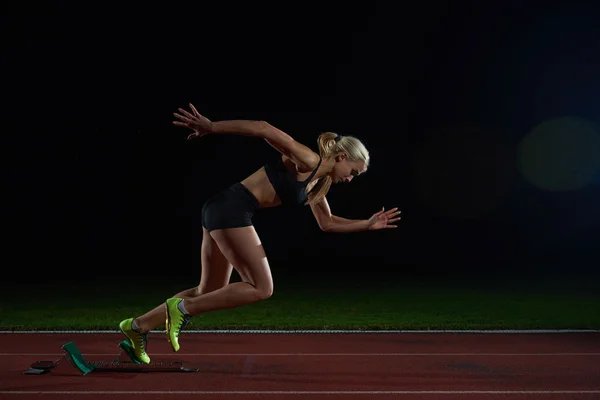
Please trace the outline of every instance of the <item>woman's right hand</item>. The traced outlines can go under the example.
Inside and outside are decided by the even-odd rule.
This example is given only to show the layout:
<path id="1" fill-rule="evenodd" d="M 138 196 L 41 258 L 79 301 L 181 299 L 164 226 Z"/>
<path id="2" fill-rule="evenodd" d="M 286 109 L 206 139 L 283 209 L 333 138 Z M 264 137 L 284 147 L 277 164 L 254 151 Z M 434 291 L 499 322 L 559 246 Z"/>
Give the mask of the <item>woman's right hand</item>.
<path id="1" fill-rule="evenodd" d="M 213 124 L 209 119 L 199 114 L 195 107 L 190 103 L 189 105 L 193 113 L 193 114 L 181 108 L 177 108 L 181 114 L 175 112 L 174 115 L 179 121 L 173 121 L 173 125 L 184 127 L 195 131 L 187 137 L 188 140 L 201 137 L 205 135 L 213 132 Z"/>

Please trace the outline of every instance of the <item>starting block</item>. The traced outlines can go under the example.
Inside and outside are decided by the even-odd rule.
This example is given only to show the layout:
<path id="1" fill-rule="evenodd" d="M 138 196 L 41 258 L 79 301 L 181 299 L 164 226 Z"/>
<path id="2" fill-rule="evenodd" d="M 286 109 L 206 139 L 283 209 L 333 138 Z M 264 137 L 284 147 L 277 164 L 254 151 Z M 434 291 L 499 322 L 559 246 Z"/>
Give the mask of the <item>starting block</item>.
<path id="1" fill-rule="evenodd" d="M 25 374 L 40 375 L 46 373 L 55 368 L 62 359 L 66 358 L 75 369 L 79 371 L 82 375 L 86 375 L 92 372 L 174 372 L 196 372 L 200 368 L 195 368 L 185 367 L 182 362 L 158 362 L 147 364 L 143 364 L 136 358 L 128 341 L 121 341 L 119 346 L 123 352 L 129 357 L 129 361 L 123 361 L 118 359 L 111 361 L 86 361 L 78 347 L 72 342 L 68 342 L 61 347 L 66 353 L 55 361 L 39 361 L 32 363 L 30 368 L 23 373 Z"/>

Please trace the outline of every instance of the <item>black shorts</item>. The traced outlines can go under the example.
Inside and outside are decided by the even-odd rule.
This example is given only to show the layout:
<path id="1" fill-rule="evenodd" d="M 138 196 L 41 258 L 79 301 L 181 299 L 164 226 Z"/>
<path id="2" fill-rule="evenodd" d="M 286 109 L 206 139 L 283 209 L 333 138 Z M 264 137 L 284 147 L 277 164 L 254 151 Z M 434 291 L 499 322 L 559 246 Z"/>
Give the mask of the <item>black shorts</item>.
<path id="1" fill-rule="evenodd" d="M 259 209 L 259 205 L 258 201 L 255 197 L 245 186 L 240 183 L 236 183 L 207 200 L 202 209 L 202 225 L 209 231 L 221 229 L 251 226 L 253 216 Z"/>

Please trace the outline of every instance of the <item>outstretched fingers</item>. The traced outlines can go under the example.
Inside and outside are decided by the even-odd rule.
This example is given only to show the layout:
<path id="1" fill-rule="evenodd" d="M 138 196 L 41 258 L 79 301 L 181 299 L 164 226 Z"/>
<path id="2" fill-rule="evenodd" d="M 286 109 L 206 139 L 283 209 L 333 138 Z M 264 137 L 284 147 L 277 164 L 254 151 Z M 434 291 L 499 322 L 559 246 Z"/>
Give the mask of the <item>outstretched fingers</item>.
<path id="1" fill-rule="evenodd" d="M 194 115 L 199 117 L 200 115 L 200 114 L 192 103 L 189 103 L 189 105 L 192 110 L 194 114 Z"/>
<path id="2" fill-rule="evenodd" d="M 191 119 L 195 119 L 197 117 L 193 115 L 184 109 L 182 108 L 178 108 L 178 110 L 186 116 Z"/>
<path id="3" fill-rule="evenodd" d="M 192 122 L 191 119 L 185 116 L 181 115 L 177 113 L 173 113 L 174 117 L 184 122 L 188 123 L 188 124 Z"/>
<path id="4" fill-rule="evenodd" d="M 396 207 L 392 209 L 385 212 L 386 217 L 390 218 L 398 215 L 402 212 L 398 210 L 398 207 Z"/>
<path id="5" fill-rule="evenodd" d="M 396 219 L 391 219 L 386 222 L 386 224 L 385 228 L 398 228 L 396 227 L 398 226 L 393 224 L 397 222 L 401 219 L 399 218 L 394 218 Z"/>
<path id="6" fill-rule="evenodd" d="M 397 225 L 393 225 L 391 224 L 398 222 L 402 218 L 398 216 L 402 213 L 398 210 L 398 206 L 384 213 L 387 219 L 385 228 L 397 228 Z"/>
<path id="7" fill-rule="evenodd" d="M 172 121 L 173 125 L 179 126 L 181 127 L 190 128 L 190 124 L 185 122 L 176 121 Z"/>

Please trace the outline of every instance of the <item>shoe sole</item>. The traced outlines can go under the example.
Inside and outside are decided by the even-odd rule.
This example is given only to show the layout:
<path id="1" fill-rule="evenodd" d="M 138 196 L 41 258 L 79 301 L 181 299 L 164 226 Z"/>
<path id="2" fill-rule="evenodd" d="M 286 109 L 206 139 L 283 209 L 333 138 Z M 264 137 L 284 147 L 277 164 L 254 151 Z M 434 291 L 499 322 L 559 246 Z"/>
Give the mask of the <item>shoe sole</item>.
<path id="1" fill-rule="evenodd" d="M 120 330 L 126 338 L 129 345 L 131 349 L 132 354 L 134 355 L 136 360 L 139 361 L 140 364 L 150 364 L 144 362 L 136 356 L 135 355 L 133 352 L 133 347 L 134 349 L 133 343 L 126 333 L 120 328 Z M 127 351 L 123 349 L 123 350 L 127 352 Z"/>
<path id="2" fill-rule="evenodd" d="M 171 341 L 169 325 L 170 326 L 171 319 L 168 306 L 165 302 L 166 322 L 165 320 L 166 326 L 166 331 L 168 343 L 169 343 L 173 351 L 175 352 L 177 351 L 174 347 L 172 341 Z"/>

